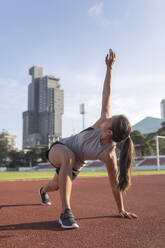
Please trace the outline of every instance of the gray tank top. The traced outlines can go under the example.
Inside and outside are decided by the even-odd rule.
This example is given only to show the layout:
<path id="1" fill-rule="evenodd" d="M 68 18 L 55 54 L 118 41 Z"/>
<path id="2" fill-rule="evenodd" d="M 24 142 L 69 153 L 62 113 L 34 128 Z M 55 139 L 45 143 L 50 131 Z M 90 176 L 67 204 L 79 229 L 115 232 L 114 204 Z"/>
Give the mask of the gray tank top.
<path id="1" fill-rule="evenodd" d="M 78 170 L 80 170 L 84 165 L 85 167 L 85 161 L 88 160 L 95 160 L 99 159 L 102 154 L 107 151 L 111 150 L 114 145 L 115 147 L 115 142 L 108 143 L 108 144 L 101 145 L 100 140 L 101 135 L 102 131 L 100 128 L 96 129 L 90 128 L 88 129 L 83 131 L 73 136 L 66 138 L 60 139 L 60 143 L 61 142 L 65 145 L 75 154 L 76 158 L 76 162 L 74 168 Z"/>

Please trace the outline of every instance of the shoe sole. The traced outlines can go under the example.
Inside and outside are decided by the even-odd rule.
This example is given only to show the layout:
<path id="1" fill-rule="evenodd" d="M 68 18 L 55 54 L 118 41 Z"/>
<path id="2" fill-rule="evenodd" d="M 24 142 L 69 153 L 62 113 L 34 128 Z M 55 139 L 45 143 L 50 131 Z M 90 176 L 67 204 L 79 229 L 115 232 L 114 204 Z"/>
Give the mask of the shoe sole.
<path id="1" fill-rule="evenodd" d="M 72 226 L 67 226 L 63 225 L 62 221 L 61 220 L 60 218 L 59 221 L 59 222 L 62 228 L 67 229 L 72 229 L 79 228 L 78 224 L 76 223 L 72 224 Z"/>
<path id="2" fill-rule="evenodd" d="M 50 203 L 45 203 L 41 202 L 41 205 L 46 206 L 50 206 L 52 204 Z"/>
<path id="3" fill-rule="evenodd" d="M 51 202 L 47 203 L 45 203 L 41 202 L 41 205 L 46 206 L 50 206 L 51 204 Z M 38 191 L 39 196 L 41 197 L 40 188 Z"/>

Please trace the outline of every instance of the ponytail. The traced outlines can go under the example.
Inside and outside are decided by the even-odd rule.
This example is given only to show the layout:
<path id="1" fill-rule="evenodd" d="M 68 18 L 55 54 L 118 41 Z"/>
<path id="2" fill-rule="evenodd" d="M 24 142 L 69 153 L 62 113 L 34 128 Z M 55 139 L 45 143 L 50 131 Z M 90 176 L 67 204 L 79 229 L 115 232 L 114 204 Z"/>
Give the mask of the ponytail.
<path id="1" fill-rule="evenodd" d="M 119 171 L 120 169 L 119 176 L 119 186 L 118 184 L 119 190 L 124 192 L 131 184 L 131 170 L 133 161 L 134 147 L 132 140 L 129 135 L 124 141 L 122 145 L 122 148 L 120 153 L 119 166 Z"/>
<path id="2" fill-rule="evenodd" d="M 125 191 L 131 184 L 131 169 L 133 161 L 134 150 L 134 146 L 131 138 L 130 137 L 131 129 L 131 125 L 128 119 L 123 115 L 117 115 L 119 116 L 115 116 L 111 126 L 110 129 L 112 132 L 113 133 L 112 140 L 116 142 L 116 143 L 120 143 L 121 142 L 122 147 L 121 149 L 119 163 L 119 182 L 118 187 L 120 191 Z"/>

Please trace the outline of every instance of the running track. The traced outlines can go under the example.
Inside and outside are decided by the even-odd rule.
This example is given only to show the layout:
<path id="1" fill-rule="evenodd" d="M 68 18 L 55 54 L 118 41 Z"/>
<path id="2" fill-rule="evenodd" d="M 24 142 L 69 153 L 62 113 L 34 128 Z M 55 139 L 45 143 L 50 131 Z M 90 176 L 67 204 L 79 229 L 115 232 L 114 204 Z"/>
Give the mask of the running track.
<path id="1" fill-rule="evenodd" d="M 0 247 L 7 248 L 54 248 L 106 248 L 165 248 L 165 175 L 155 176 L 134 176 L 132 180 L 132 186 L 125 197 L 125 208 L 130 211 L 134 212 L 140 217 L 136 220 L 122 219 L 118 218 L 115 203 L 113 199 L 108 180 L 107 178 L 90 178 L 78 179 L 73 183 L 72 200 L 72 209 L 74 214 L 77 218 L 80 228 L 75 230 L 62 230 L 58 224 L 58 220 L 60 212 L 60 208 L 59 193 L 49 193 L 52 201 L 52 206 L 41 206 L 39 197 L 37 192 L 39 187 L 45 183 L 45 180 L 35 181 L 0 182 Z"/>

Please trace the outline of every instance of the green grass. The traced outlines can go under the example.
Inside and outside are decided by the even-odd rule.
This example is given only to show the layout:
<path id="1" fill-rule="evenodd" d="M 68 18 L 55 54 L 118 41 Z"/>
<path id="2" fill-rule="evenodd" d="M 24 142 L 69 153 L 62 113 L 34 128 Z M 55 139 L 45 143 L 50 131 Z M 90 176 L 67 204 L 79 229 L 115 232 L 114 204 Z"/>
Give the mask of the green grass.
<path id="1" fill-rule="evenodd" d="M 134 170 L 133 175 L 165 175 L 165 170 L 157 171 L 153 171 L 155 170 L 151 171 L 153 170 L 149 171 L 135 171 Z"/>
<path id="2" fill-rule="evenodd" d="M 0 172 L 0 181 L 15 180 L 23 180 L 40 179 L 45 179 L 52 178 L 52 177 L 54 174 L 54 172 L 20 172 L 11 171 L 7 172 Z"/>
<path id="3" fill-rule="evenodd" d="M 25 180 L 42 179 L 49 179 L 53 177 L 54 176 L 54 172 L 14 172 L 16 171 L 12 172 L 11 171 L 9 172 L 0 172 L 0 181 L 18 180 Z M 83 171 L 79 174 L 79 178 L 84 177 L 100 177 L 107 176 L 107 172 L 105 171 Z M 133 172 L 133 175 L 156 175 L 165 174 L 165 170 L 163 170 L 159 172 L 155 171 L 137 171 Z"/>

